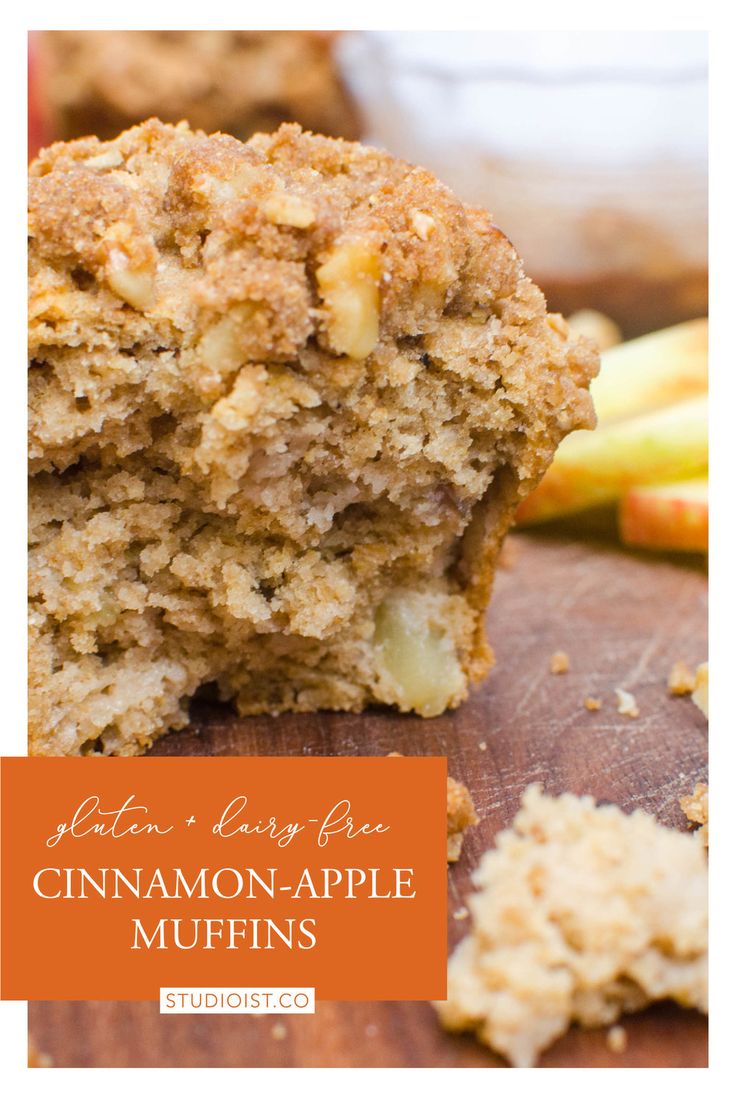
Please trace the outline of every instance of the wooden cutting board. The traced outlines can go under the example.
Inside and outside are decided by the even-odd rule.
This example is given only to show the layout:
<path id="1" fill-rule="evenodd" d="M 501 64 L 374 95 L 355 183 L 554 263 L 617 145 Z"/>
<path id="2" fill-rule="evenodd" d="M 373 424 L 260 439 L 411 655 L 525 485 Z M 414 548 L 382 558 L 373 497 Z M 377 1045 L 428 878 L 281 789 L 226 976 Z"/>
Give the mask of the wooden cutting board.
<path id="1" fill-rule="evenodd" d="M 667 695 L 667 672 L 678 659 L 694 665 L 707 658 L 707 581 L 698 563 L 635 555 L 606 543 L 585 543 L 549 533 L 511 538 L 489 615 L 489 633 L 498 661 L 491 675 L 458 711 L 429 721 L 378 710 L 360 716 L 328 714 L 239 719 L 223 706 L 198 705 L 189 728 L 160 740 L 155 755 L 383 755 L 395 750 L 407 755 L 447 755 L 449 773 L 468 784 L 482 821 L 467 835 L 461 860 L 449 869 L 448 925 L 451 946 L 463 935 L 469 922 L 452 919 L 470 890 L 470 873 L 499 830 L 511 822 L 525 786 L 538 781 L 553 793 L 569 790 L 652 812 L 664 823 L 684 830 L 687 824 L 676 799 L 707 777 L 707 725 L 691 700 Z M 114 1002 L 36 1002 L 29 1007 L 30 1028 L 37 1046 L 59 1066 L 492 1066 L 504 1064 L 471 1037 L 451 1036 L 440 1029 L 431 1006 L 421 1003 L 321 1003 L 314 1017 L 159 1016 L 157 1004 Z M 629 1045 L 618 1055 L 606 1046 L 606 1031 L 573 1030 L 545 1054 L 541 1066 L 706 1066 L 707 1024 L 703 1017 L 668 1004 L 625 1019 Z M 617 714 L 614 688 L 633 691 L 641 711 L 637 720 Z M 548 661 L 555 650 L 569 654 L 570 672 L 552 676 Z M 588 712 L 582 703 L 588 695 L 603 700 L 600 712 Z"/>

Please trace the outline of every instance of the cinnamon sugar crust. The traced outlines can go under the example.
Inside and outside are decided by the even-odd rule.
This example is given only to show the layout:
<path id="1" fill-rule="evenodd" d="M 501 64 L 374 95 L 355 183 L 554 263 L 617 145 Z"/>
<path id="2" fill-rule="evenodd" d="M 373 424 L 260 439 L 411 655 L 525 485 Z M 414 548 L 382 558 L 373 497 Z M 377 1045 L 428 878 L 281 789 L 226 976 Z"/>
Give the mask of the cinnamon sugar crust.
<path id="1" fill-rule="evenodd" d="M 45 150 L 30 169 L 30 750 L 36 754 L 135 754 L 163 732 L 186 722 L 188 699 L 209 681 L 243 713 L 363 708 L 377 701 L 430 716 L 459 703 L 493 662 L 483 625 L 498 550 L 520 500 L 539 481 L 563 435 L 593 422 L 587 387 L 598 361 L 589 343 L 572 339 L 562 318 L 547 315 L 542 294 L 524 275 L 514 249 L 483 211 L 465 207 L 429 173 L 367 147 L 306 134 L 293 124 L 247 142 L 151 120 L 106 143 L 91 137 Z"/>

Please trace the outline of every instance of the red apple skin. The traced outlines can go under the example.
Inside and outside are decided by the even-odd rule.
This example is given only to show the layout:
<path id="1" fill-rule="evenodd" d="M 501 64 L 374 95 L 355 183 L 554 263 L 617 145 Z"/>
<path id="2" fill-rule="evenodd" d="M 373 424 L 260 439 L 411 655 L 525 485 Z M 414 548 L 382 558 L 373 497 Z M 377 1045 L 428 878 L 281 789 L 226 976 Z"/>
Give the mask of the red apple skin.
<path id="1" fill-rule="evenodd" d="M 634 488 L 625 495 L 619 504 L 619 531 L 623 543 L 635 547 L 664 551 L 708 552 L 708 515 L 707 480 L 694 480 L 665 486 Z"/>
<path id="2" fill-rule="evenodd" d="M 30 32 L 28 38 L 28 158 L 29 162 L 36 156 L 40 149 L 52 140 L 52 132 L 49 108 L 44 94 L 40 71 L 40 65 L 37 45 L 34 32 Z"/>

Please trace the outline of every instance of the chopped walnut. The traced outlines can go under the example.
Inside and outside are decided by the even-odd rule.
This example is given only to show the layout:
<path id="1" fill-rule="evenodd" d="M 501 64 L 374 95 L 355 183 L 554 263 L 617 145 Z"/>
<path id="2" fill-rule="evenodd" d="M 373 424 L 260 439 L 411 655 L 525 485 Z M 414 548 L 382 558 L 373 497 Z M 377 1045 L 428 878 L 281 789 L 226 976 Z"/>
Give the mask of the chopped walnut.
<path id="1" fill-rule="evenodd" d="M 110 149 L 100 154 L 85 159 L 84 163 L 86 167 L 97 170 L 103 170 L 117 167 L 123 164 L 123 157 L 119 150 Z"/>
<path id="2" fill-rule="evenodd" d="M 297 196 L 282 192 L 271 195 L 266 199 L 263 205 L 264 214 L 269 221 L 277 225 L 285 225 L 304 230 L 315 222 L 315 212 L 313 206 L 304 200 Z"/>
<path id="3" fill-rule="evenodd" d="M 149 310 L 155 304 L 155 281 L 158 259 L 158 252 L 150 236 L 141 235 L 130 222 L 118 221 L 109 226 L 101 241 L 100 254 L 104 259 L 104 276 L 112 292 L 136 310 L 142 312 Z"/>
<path id="4" fill-rule="evenodd" d="M 427 241 L 434 231 L 436 226 L 434 218 L 430 215 L 420 210 L 412 210 L 410 219 L 412 227 L 417 236 L 423 241 Z"/>
<path id="5" fill-rule="evenodd" d="M 155 287 L 154 274 L 144 269 L 136 269 L 130 266 L 124 255 L 115 250 L 110 253 L 106 270 L 107 283 L 113 292 L 131 306 L 140 311 L 144 311 L 151 308 L 155 300 Z"/>
<path id="6" fill-rule="evenodd" d="M 339 244 L 316 272 L 317 281 L 328 315 L 327 331 L 330 344 L 335 352 L 357 359 L 364 359 L 370 355 L 378 341 L 380 314 L 380 299 L 378 287 L 381 273 L 380 257 L 364 243 L 356 241 Z"/>

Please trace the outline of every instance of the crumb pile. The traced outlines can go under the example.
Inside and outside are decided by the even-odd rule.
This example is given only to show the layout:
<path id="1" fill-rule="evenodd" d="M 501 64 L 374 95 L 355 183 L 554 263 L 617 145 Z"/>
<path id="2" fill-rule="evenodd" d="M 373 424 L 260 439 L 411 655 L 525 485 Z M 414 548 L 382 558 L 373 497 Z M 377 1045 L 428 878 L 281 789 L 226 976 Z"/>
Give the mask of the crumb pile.
<path id="1" fill-rule="evenodd" d="M 589 1027 L 613 1024 L 622 1012 L 638 1009 L 653 1001 L 671 998 L 686 1006 L 707 1011 L 707 869 L 704 850 L 694 837 L 665 828 L 641 810 L 628 816 L 615 806 L 596 806 L 591 797 L 545 796 L 535 785 L 527 790 L 512 828 L 498 835 L 495 849 L 487 852 L 475 876 L 479 892 L 471 898 L 472 932 L 456 947 L 449 964 L 447 1001 L 437 1005 L 442 1022 L 450 1030 L 475 1030 L 481 1040 L 519 1066 L 529 1066 L 573 1021 Z"/>
<path id="2" fill-rule="evenodd" d="M 107 139 L 153 115 L 173 124 L 187 118 L 191 125 L 210 131 L 223 131 L 245 140 L 257 131 L 271 131 L 284 122 L 298 122 L 306 129 L 347 139 L 360 136 L 357 111 L 343 84 L 333 54 L 334 34 L 307 31 L 181 30 L 59 30 L 38 32 L 40 72 L 58 138 L 71 139 L 91 134 Z"/>
<path id="3" fill-rule="evenodd" d="M 243 143 L 150 121 L 105 144 L 93 138 L 52 146 L 30 168 L 30 748 L 34 754 L 132 754 L 145 749 L 156 735 L 186 722 L 188 698 L 204 683 L 212 683 L 244 713 L 362 708 L 377 701 L 431 716 L 459 703 L 492 663 L 483 625 L 498 549 L 520 499 L 537 483 L 564 434 L 593 420 L 587 386 L 598 362 L 589 344 L 572 340 L 562 319 L 547 315 L 542 294 L 522 273 L 519 257 L 486 213 L 464 206 L 430 174 L 367 147 L 305 134 L 293 125 Z"/>

